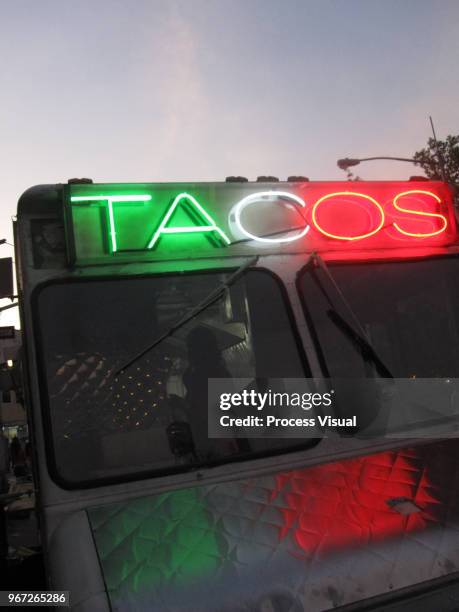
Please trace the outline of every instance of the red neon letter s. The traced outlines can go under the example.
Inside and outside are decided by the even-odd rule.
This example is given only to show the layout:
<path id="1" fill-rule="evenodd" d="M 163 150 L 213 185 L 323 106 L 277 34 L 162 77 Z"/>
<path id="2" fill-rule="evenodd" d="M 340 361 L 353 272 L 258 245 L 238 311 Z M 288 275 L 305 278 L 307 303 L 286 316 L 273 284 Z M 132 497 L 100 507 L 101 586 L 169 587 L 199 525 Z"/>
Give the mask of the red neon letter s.
<path id="1" fill-rule="evenodd" d="M 442 227 L 437 231 L 426 233 L 414 233 L 403 230 L 395 221 L 393 224 L 396 229 L 402 234 L 412 237 L 426 238 L 437 235 L 445 231 L 448 224 L 446 217 L 444 215 L 437 213 L 430 213 L 417 210 L 413 210 L 401 207 L 398 203 L 399 198 L 412 194 L 424 194 L 432 197 L 439 203 L 441 203 L 441 199 L 435 194 L 428 191 L 418 190 L 411 190 L 398 194 L 393 201 L 394 207 L 399 211 L 423 217 L 437 218 L 442 221 Z"/>

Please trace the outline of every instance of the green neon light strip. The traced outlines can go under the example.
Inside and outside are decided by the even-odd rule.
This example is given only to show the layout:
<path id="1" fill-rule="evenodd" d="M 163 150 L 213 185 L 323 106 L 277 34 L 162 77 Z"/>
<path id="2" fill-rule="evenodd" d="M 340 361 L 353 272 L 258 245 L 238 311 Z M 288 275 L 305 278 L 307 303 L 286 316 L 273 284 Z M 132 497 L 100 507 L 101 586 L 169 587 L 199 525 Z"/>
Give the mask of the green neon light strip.
<path id="1" fill-rule="evenodd" d="M 130 195 L 106 196 L 102 195 L 100 196 L 73 196 L 70 198 L 71 202 L 107 201 L 108 205 L 109 219 L 111 248 L 113 253 L 117 252 L 116 232 L 115 228 L 113 208 L 113 203 L 120 202 L 144 202 L 152 200 L 150 195 Z"/>
<path id="2" fill-rule="evenodd" d="M 113 206 L 112 199 L 108 200 L 109 220 L 110 230 L 109 230 L 111 241 L 112 248 L 112 252 L 116 252 L 117 251 L 117 247 L 116 234 L 114 222 Z"/>
<path id="3" fill-rule="evenodd" d="M 231 244 L 230 240 L 224 232 L 217 226 L 212 218 L 198 202 L 194 197 L 186 193 L 179 193 L 176 197 L 153 236 L 147 248 L 152 249 L 157 242 L 162 233 L 173 234 L 199 232 L 216 232 L 226 244 Z M 207 225 L 184 227 L 165 228 L 166 226 L 181 200 L 186 200 L 194 206 L 203 218 L 207 221 Z"/>
<path id="4" fill-rule="evenodd" d="M 163 228 L 161 233 L 165 233 L 172 234 L 179 233 L 200 232 L 215 231 L 215 226 L 208 225 L 206 226 L 201 226 L 181 227 Z"/>

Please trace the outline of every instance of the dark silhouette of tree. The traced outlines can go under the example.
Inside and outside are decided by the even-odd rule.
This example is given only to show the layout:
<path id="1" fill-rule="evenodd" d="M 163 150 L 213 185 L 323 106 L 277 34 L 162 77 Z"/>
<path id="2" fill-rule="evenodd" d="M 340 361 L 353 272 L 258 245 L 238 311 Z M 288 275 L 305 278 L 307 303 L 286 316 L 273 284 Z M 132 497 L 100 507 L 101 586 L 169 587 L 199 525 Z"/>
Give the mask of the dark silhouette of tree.
<path id="1" fill-rule="evenodd" d="M 428 178 L 441 180 L 443 170 L 445 180 L 455 186 L 456 190 L 456 203 L 459 189 L 459 136 L 448 135 L 444 141 L 438 140 L 435 142 L 434 138 L 429 138 L 427 147 L 415 153 L 413 157 L 417 161 L 417 165 L 421 166 Z"/>

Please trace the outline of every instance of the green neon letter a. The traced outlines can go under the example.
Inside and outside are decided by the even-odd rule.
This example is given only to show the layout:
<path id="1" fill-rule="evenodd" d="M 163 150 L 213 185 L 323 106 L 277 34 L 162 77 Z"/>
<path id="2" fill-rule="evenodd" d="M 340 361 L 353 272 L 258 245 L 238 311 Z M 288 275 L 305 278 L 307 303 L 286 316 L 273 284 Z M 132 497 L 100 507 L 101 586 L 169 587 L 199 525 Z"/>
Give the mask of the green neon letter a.
<path id="1" fill-rule="evenodd" d="M 216 237 L 221 244 L 227 245 L 231 242 L 225 233 L 217 226 L 215 222 L 194 197 L 186 193 L 181 193 L 177 195 L 155 231 L 148 245 L 148 249 L 154 248 L 157 244 L 159 239 L 162 234 L 174 234 L 207 233 L 209 237 Z M 175 211 L 179 205 L 186 206 L 186 210 L 190 219 L 196 224 L 189 226 L 181 226 L 167 227 Z"/>

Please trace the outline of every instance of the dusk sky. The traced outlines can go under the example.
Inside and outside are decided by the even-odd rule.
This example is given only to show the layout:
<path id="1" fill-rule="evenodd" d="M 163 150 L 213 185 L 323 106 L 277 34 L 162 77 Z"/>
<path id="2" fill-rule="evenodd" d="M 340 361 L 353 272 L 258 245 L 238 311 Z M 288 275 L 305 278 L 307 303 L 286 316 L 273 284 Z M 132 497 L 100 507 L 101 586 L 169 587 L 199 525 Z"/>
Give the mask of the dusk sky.
<path id="1" fill-rule="evenodd" d="M 314 180 L 346 178 L 336 166 L 336 159 L 346 156 L 392 155 L 409 157 L 431 137 L 428 115 L 432 114 L 439 138 L 459 131 L 459 78 L 459 2 L 455 0 L 315 0 L 76 0 L 0 0 L 1 148 L 3 205 L 1 209 L 2 236 L 12 241 L 11 221 L 19 195 L 32 184 L 64 182 L 71 177 L 89 177 L 96 181 L 176 181 L 223 180 L 227 175 L 240 174 L 252 179 L 263 173 L 285 178 L 290 174 L 303 174 Z M 360 166 L 357 173 L 365 179 L 408 178 L 410 174 L 421 174 L 420 169 L 396 162 L 373 162 Z M 5 325 L 14 315 L 10 312 L 1 316 L 0 323 Z M 13 250 L 7 245 L 1 247 L 5 256 Z"/>

